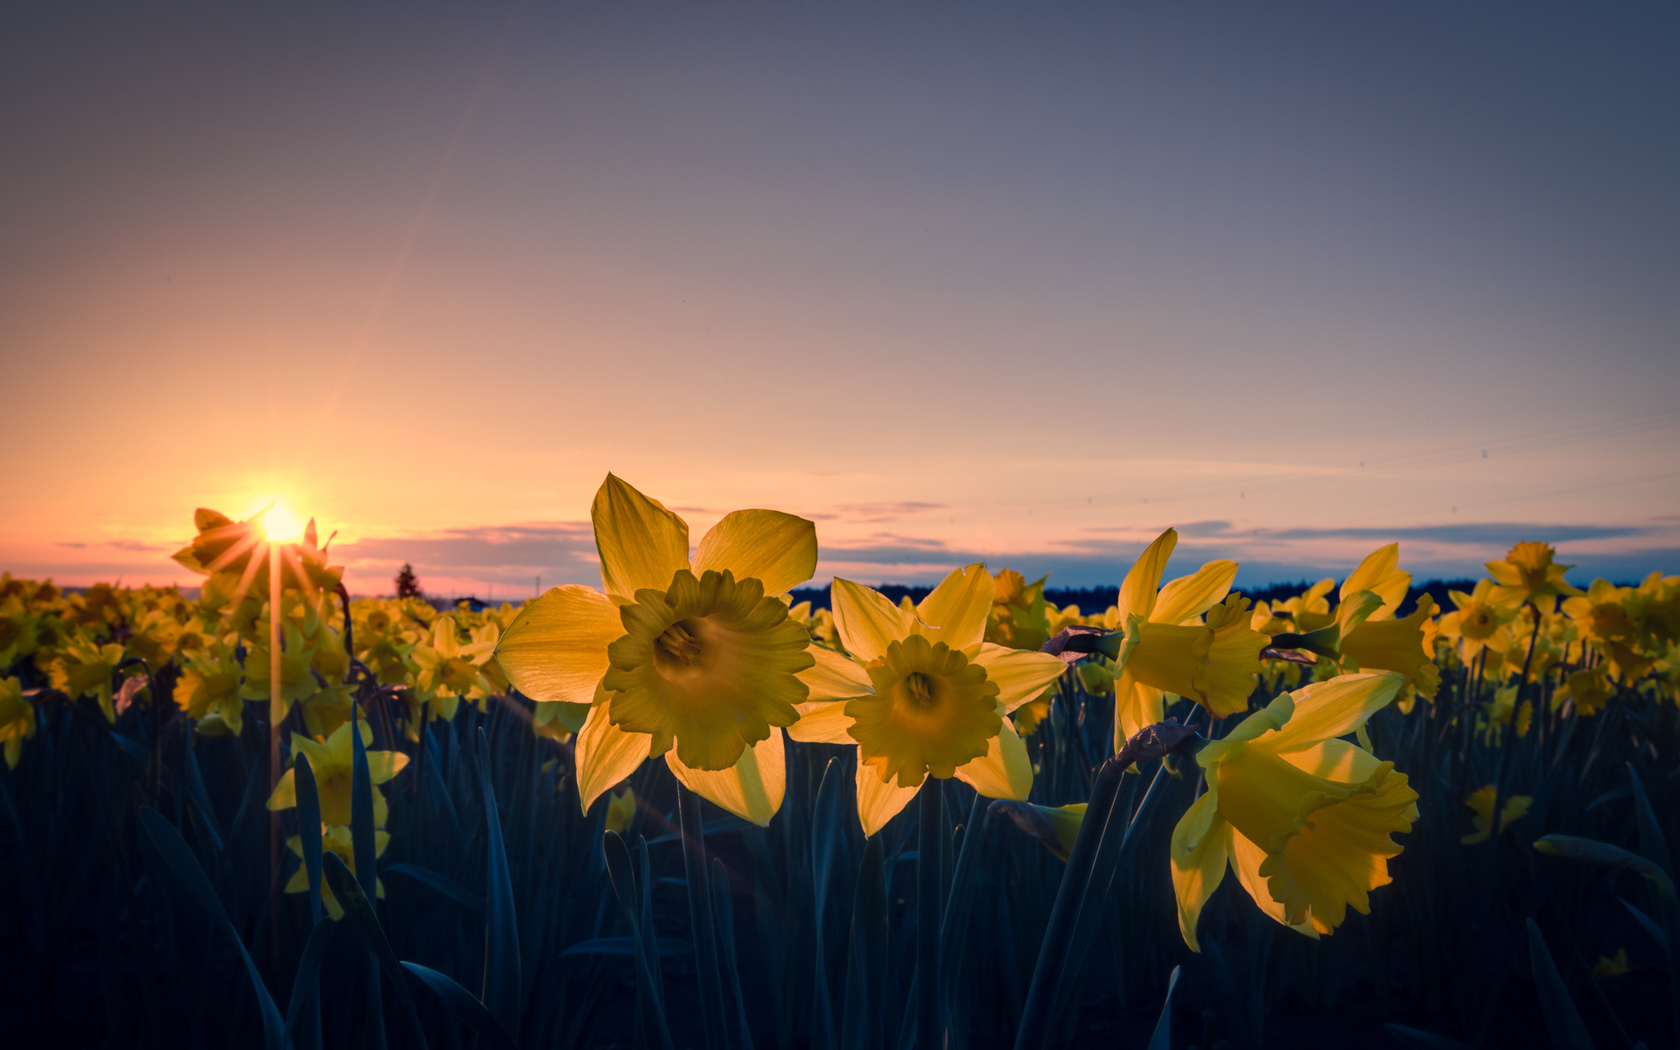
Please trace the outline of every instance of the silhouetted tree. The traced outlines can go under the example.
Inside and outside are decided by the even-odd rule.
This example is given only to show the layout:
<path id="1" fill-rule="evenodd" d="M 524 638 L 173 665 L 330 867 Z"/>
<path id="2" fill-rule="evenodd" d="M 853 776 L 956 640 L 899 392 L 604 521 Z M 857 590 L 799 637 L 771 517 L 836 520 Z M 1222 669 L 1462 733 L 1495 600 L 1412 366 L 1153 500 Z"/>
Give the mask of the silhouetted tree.
<path id="1" fill-rule="evenodd" d="M 424 597 L 422 589 L 410 563 L 404 563 L 395 579 L 396 595 L 399 598 L 413 597 L 420 598 Z"/>

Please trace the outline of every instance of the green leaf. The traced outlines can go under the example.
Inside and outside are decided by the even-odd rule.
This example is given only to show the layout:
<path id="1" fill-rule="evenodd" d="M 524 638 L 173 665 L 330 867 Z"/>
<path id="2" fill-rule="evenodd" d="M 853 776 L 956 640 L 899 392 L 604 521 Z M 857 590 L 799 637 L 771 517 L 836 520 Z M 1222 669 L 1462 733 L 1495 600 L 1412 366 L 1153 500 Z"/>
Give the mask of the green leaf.
<path id="1" fill-rule="evenodd" d="M 175 827 L 152 807 L 140 807 L 139 821 L 175 877 L 184 883 L 208 914 L 216 927 L 234 944 L 244 962 L 259 1005 L 265 1045 L 269 1050 L 281 1050 L 285 1041 L 283 1020 L 246 947 L 229 919 L 220 899 L 202 868 Z"/>
<path id="2" fill-rule="evenodd" d="M 657 949 L 652 943 L 652 930 L 643 930 L 639 894 L 628 850 L 619 834 L 609 831 L 603 836 L 603 849 L 608 876 L 621 908 L 640 947 L 635 954 L 638 1020 L 641 1030 L 663 1050 L 672 1050 L 672 1043 L 662 1005 L 661 996 L 651 968 L 657 964 Z"/>
<path id="3" fill-rule="evenodd" d="M 1534 848 L 1541 853 L 1582 862 L 1619 868 L 1637 873 L 1654 883 L 1665 902 L 1675 902 L 1675 888 L 1666 871 L 1648 859 L 1616 846 L 1590 839 L 1556 834 L 1543 836 L 1534 842 Z"/>
<path id="4" fill-rule="evenodd" d="M 403 961 L 401 965 L 435 993 L 453 1018 L 465 1024 L 498 1050 L 515 1050 L 517 1045 L 505 1028 L 478 999 L 452 978 L 440 972 L 410 961 Z"/>
<path id="5" fill-rule="evenodd" d="M 289 1040 L 306 1002 L 313 1000 L 318 1004 L 319 1000 L 318 976 L 328 943 L 337 927 L 337 923 L 317 921 L 306 943 L 295 974 L 285 1022 L 285 1038 Z"/>
<path id="6" fill-rule="evenodd" d="M 311 764 L 306 754 L 300 751 L 296 756 L 294 764 L 294 778 L 300 839 L 303 856 L 303 863 L 307 873 L 312 921 L 318 925 L 322 920 L 322 838 L 318 791 Z"/>
<path id="7" fill-rule="evenodd" d="M 1542 1014 L 1556 1050 L 1593 1050 L 1593 1046 L 1578 1011 L 1533 919 L 1527 919 L 1531 966 L 1538 993 Z"/>
<path id="8" fill-rule="evenodd" d="M 1157 1023 L 1151 1037 L 1147 1050 L 1171 1050 L 1171 1017 L 1172 999 L 1182 968 L 1175 966 L 1170 975 L 1168 987 L 1163 1005 Z"/>
<path id="9" fill-rule="evenodd" d="M 372 794 L 373 790 L 364 744 L 361 738 L 358 705 L 353 703 L 350 735 L 352 742 L 351 828 L 352 852 L 356 872 L 365 896 L 375 895 L 377 886 L 376 827 Z"/>
<path id="10" fill-rule="evenodd" d="M 510 875 L 490 772 L 489 744 L 481 727 L 477 735 L 477 762 L 479 785 L 486 814 L 487 848 L 486 906 L 487 935 L 483 998 L 484 1005 L 509 1033 L 517 1040 L 524 996 L 517 922 Z"/>
<path id="11" fill-rule="evenodd" d="M 487 910 L 485 901 L 452 880 L 426 867 L 405 862 L 384 865 L 383 874 L 403 875 L 427 886 L 471 911 L 482 914 Z"/>
<path id="12" fill-rule="evenodd" d="M 1392 1023 L 1384 1026 L 1391 1036 L 1398 1042 L 1411 1050 L 1475 1050 L 1466 1043 L 1444 1036 L 1418 1029 Z"/>
<path id="13" fill-rule="evenodd" d="M 336 854 L 329 852 L 324 855 L 323 873 L 325 881 L 344 910 L 345 917 L 361 936 L 395 987 L 399 1001 L 420 1046 L 424 1048 L 426 1044 L 416 1008 L 402 968 L 383 931 L 359 882 Z"/>

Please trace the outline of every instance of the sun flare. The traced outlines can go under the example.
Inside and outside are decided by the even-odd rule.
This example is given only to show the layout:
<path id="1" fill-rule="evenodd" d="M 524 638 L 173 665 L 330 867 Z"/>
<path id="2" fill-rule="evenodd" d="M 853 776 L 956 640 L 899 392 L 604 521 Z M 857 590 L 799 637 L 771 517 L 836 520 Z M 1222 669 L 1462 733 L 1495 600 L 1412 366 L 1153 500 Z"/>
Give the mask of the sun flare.
<path id="1" fill-rule="evenodd" d="M 301 541 L 304 535 L 305 521 L 301 518 L 282 500 L 276 500 L 262 516 L 263 526 L 266 538 L 270 541 L 284 543 L 295 543 Z"/>

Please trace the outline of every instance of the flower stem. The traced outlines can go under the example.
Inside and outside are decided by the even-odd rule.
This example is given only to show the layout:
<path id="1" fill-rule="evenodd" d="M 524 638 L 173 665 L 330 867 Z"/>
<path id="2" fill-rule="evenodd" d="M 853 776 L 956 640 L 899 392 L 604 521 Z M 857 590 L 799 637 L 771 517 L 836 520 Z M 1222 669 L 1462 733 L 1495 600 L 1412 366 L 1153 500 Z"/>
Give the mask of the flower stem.
<path id="1" fill-rule="evenodd" d="M 703 1025 L 707 1050 L 727 1050 L 722 987 L 710 894 L 699 798 L 679 782 L 678 797 L 686 886 L 691 915 L 691 927 L 700 987 Z"/>
<path id="2" fill-rule="evenodd" d="M 928 776 L 919 791 L 917 877 L 917 982 L 916 999 L 917 1027 L 916 1050 L 939 1050 L 942 1044 L 940 991 L 941 987 L 941 928 L 943 916 L 942 889 L 943 783 L 939 778 Z"/>

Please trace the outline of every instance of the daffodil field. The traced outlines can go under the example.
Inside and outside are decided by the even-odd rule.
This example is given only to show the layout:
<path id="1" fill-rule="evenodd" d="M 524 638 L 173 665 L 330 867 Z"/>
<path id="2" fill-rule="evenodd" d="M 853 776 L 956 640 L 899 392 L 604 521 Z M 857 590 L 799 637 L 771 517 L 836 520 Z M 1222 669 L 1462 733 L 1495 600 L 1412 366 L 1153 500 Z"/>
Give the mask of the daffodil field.
<path id="1" fill-rule="evenodd" d="M 1388 544 L 1346 577 L 1257 601 L 1232 591 L 1235 562 L 1163 581 L 1177 536 L 1169 529 L 1140 556 L 1105 609 L 1059 605 L 1013 570 L 967 565 L 913 601 L 839 578 L 825 591 L 799 592 L 818 564 L 815 525 L 775 510 L 737 510 L 693 544 L 684 520 L 612 475 L 593 503 L 602 587 L 560 586 L 516 607 L 357 597 L 311 527 L 298 542 L 269 541 L 263 523 L 200 510 L 176 560 L 203 577 L 198 593 L 0 578 L 0 983 L 7 1044 L 69 1046 L 851 1048 L 1402 1046 L 1674 1047 L 1680 1028 L 1680 919 L 1671 846 L 1680 833 L 1680 577 L 1655 574 L 1634 586 L 1570 578 L 1541 537 L 1525 538 L 1439 607 Z"/>

